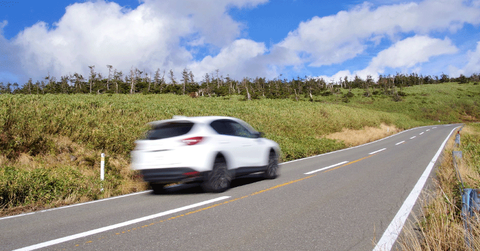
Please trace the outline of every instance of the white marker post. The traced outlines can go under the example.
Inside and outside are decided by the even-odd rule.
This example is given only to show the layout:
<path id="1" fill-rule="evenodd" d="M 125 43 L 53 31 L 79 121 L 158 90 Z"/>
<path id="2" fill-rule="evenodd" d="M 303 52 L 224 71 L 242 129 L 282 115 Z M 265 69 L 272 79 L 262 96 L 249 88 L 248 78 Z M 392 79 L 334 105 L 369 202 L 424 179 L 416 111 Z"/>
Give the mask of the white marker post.
<path id="1" fill-rule="evenodd" d="M 102 182 L 104 180 L 105 164 L 105 154 L 103 153 L 101 153 L 101 163 L 100 178 Z M 103 193 L 103 182 L 101 185 L 101 190 Z"/>

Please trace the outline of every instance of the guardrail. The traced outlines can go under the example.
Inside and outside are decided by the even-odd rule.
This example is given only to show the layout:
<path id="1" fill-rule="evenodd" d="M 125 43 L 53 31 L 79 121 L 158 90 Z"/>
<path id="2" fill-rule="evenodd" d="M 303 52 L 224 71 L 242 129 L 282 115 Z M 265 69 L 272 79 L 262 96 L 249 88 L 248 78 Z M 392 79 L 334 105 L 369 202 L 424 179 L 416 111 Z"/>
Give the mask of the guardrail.
<path id="1" fill-rule="evenodd" d="M 460 147 L 461 140 L 460 131 L 462 130 L 463 126 L 462 126 L 457 133 L 455 137 L 455 146 L 454 146 L 457 150 L 453 150 L 452 153 L 453 162 L 459 184 L 460 194 L 462 194 L 462 209 L 461 213 L 462 219 L 464 223 L 465 233 L 465 241 L 470 250 L 473 250 L 472 244 L 471 242 L 473 238 L 471 225 L 472 221 L 477 219 L 478 215 L 480 212 L 480 189 L 465 188 L 458 166 L 458 161 L 456 160 L 461 160 L 463 156 L 462 152 L 457 149 Z"/>

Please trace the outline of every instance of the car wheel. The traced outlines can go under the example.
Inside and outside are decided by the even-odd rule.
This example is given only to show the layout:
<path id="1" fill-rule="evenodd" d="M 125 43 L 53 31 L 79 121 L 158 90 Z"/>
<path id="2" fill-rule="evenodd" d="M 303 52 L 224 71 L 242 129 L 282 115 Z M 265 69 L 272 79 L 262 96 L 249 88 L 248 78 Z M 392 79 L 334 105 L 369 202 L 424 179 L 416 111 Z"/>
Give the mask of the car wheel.
<path id="1" fill-rule="evenodd" d="M 228 171 L 226 162 L 223 158 L 217 157 L 215 160 L 214 165 L 212 171 L 207 174 L 204 183 L 202 184 L 203 188 L 206 192 L 210 192 L 217 193 L 227 190 L 230 186 L 231 177 Z"/>
<path id="2" fill-rule="evenodd" d="M 271 151 L 269 155 L 269 159 L 268 162 L 267 167 L 264 173 L 264 177 L 268 179 L 273 179 L 277 177 L 278 175 L 278 157 L 276 153 L 272 151 Z"/>
<path id="3" fill-rule="evenodd" d="M 150 184 L 150 185 L 152 189 L 154 194 L 163 194 L 165 191 L 165 184 Z"/>

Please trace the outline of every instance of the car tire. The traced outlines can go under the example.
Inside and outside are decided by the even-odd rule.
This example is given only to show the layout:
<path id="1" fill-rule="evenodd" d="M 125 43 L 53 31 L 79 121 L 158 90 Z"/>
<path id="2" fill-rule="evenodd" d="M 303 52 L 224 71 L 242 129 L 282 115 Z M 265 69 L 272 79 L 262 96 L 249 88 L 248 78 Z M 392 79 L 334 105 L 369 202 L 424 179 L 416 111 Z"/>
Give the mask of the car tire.
<path id="1" fill-rule="evenodd" d="M 264 173 L 264 177 L 268 179 L 275 179 L 278 175 L 278 158 L 277 154 L 273 151 L 271 151 L 269 155 L 269 157 L 267 167 Z"/>
<path id="2" fill-rule="evenodd" d="M 202 185 L 203 189 L 207 192 L 218 193 L 225 191 L 230 187 L 231 176 L 228 170 L 227 165 L 223 157 L 216 157 L 212 170 L 212 171 L 207 174 L 204 181 Z"/>
<path id="3" fill-rule="evenodd" d="M 161 194 L 165 193 L 165 184 L 150 184 L 150 185 L 152 189 L 154 194 Z"/>

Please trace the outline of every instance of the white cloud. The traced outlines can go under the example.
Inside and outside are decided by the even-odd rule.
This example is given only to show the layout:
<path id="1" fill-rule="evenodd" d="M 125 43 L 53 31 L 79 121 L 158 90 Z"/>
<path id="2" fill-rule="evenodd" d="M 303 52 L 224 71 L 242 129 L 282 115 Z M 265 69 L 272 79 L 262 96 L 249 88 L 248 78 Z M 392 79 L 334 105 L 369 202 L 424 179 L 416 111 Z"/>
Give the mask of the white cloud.
<path id="1" fill-rule="evenodd" d="M 466 66 L 464 67 L 463 72 L 464 75 L 470 75 L 476 73 L 476 74 L 480 74 L 480 42 L 477 42 L 477 46 L 475 51 L 469 51 L 467 55 L 467 56 L 469 60 Z"/>
<path id="2" fill-rule="evenodd" d="M 477 45 L 474 51 L 468 51 L 466 57 L 467 61 L 463 68 L 462 69 L 458 69 L 458 68 L 454 66 L 450 66 L 449 71 L 450 69 L 450 74 L 453 76 L 458 76 L 461 74 L 468 76 L 474 74 L 480 74 L 480 42 L 477 42 Z"/>
<path id="3" fill-rule="evenodd" d="M 266 48 L 264 44 L 245 39 L 239 39 L 221 50 L 219 54 L 213 57 L 211 56 L 207 56 L 199 62 L 195 62 L 188 66 L 189 69 L 202 75 L 202 76 L 206 73 L 214 73 L 217 69 L 222 73 L 229 73 L 231 78 L 240 79 L 243 77 L 252 77 L 259 76 L 258 74 L 264 74 L 264 70 L 262 65 L 257 65 L 258 57 L 264 54 L 266 50 Z M 197 79 L 201 77 L 197 75 Z"/>
<path id="4" fill-rule="evenodd" d="M 22 31 L 10 42 L 11 46 L 20 47 L 21 63 L 28 76 L 39 79 L 48 74 L 55 76 L 77 73 L 88 75 L 90 65 L 95 65 L 97 72 L 101 72 L 105 75 L 107 71 L 106 65 L 113 65 L 113 67 L 126 73 L 133 67 L 152 72 L 159 68 L 179 72 L 194 60 L 191 47 L 202 47 L 215 46 L 222 48 L 229 45 L 238 37 L 242 29 L 242 24 L 235 21 L 227 14 L 227 10 L 232 7 L 241 8 L 252 7 L 265 2 L 267 0 L 232 0 L 228 1 L 218 0 L 199 1 L 191 0 L 184 1 L 166 0 L 146 0 L 134 9 L 123 8 L 114 2 L 101 1 L 78 3 L 67 6 L 65 15 L 56 23 L 50 26 L 42 21 Z"/>
<path id="5" fill-rule="evenodd" d="M 349 71 L 340 71 L 332 76 L 320 76 L 327 80 L 332 79 L 336 81 L 342 76 L 346 76 L 353 80 L 353 76 L 358 76 L 364 79 L 368 76 L 372 76 L 376 80 L 380 74 L 384 73 L 386 68 L 390 68 L 400 70 L 400 72 L 407 72 L 410 70 L 414 72 L 419 72 L 419 64 L 427 62 L 433 57 L 448 54 L 452 54 L 457 52 L 458 48 L 452 44 L 451 40 L 447 38 L 443 40 L 426 36 L 420 36 L 416 35 L 397 42 L 390 47 L 378 53 L 376 57 L 374 57 L 366 68 L 352 73 Z"/>
<path id="6" fill-rule="evenodd" d="M 461 0 L 426 0 L 419 3 L 414 2 L 383 6 L 374 9 L 372 5 L 368 3 L 360 5 L 349 11 L 341 11 L 335 15 L 324 17 L 315 17 L 308 21 L 302 22 L 296 30 L 289 33 L 285 40 L 280 43 L 283 47 L 290 49 L 303 56 L 304 61 L 312 66 L 318 66 L 336 64 L 354 58 L 364 52 L 369 42 L 378 43 L 380 38 L 389 38 L 396 42 L 398 35 L 411 32 L 419 34 L 425 34 L 435 31 L 446 31 L 455 32 L 466 23 L 475 24 L 480 24 L 480 13 L 479 9 L 467 4 Z"/>
<path id="7" fill-rule="evenodd" d="M 306 65 L 316 67 L 341 63 L 366 54 L 367 49 L 393 44 L 390 48 L 374 55 L 370 65 L 363 70 L 352 73 L 348 70 L 338 72 L 333 76 L 336 81 L 339 77 L 360 74 L 376 75 L 388 68 L 420 68 L 421 64 L 436 56 L 455 52 L 456 48 L 450 40 L 434 38 L 432 34 L 443 34 L 454 33 L 466 24 L 480 25 L 480 1 L 444 0 L 428 0 L 405 3 L 398 0 L 374 0 L 375 5 L 389 3 L 375 8 L 373 4 L 365 3 L 330 16 L 313 18 L 299 24 L 297 29 L 287 34 L 283 41 L 268 48 L 262 41 L 243 39 L 241 35 L 245 28 L 244 24 L 233 19 L 227 12 L 232 8 L 252 8 L 265 3 L 269 0 L 143 0 L 136 9 L 123 8 L 114 2 L 99 1 L 78 3 L 68 6 L 64 15 L 58 22 L 51 25 L 41 22 L 27 28 L 9 41 L 0 34 L 0 51 L 4 56 L 0 58 L 0 81 L 12 75 L 24 76 L 28 78 L 41 79 L 47 74 L 59 77 L 67 74 L 80 73 L 87 77 L 90 65 L 95 65 L 97 71 L 106 76 L 108 64 L 127 74 L 133 66 L 152 74 L 158 68 L 165 70 L 173 69 L 177 76 L 184 68 L 192 70 L 198 80 L 206 73 L 212 73 L 218 68 L 223 75 L 229 74 L 231 78 L 256 77 L 275 78 L 286 69 L 300 72 L 306 69 Z M 480 48 L 469 53 L 471 62 L 465 66 L 465 72 L 475 70 Z M 8 24 L 0 21 L 0 31 Z M 208 56 L 197 57 L 207 51 Z M 401 40 L 407 35 L 412 37 Z"/>
<path id="8" fill-rule="evenodd" d="M 242 29 L 244 28 L 242 24 L 235 21 L 225 12 L 231 7 L 242 8 L 254 7 L 260 4 L 266 3 L 269 0 L 201 0 L 203 1 L 193 0 L 180 1 L 172 0 L 165 1 L 153 0 L 145 0 L 145 5 L 150 7 L 158 14 L 166 16 L 174 22 L 179 18 L 187 18 L 189 27 L 195 32 L 200 32 L 205 42 L 220 47 L 227 45 L 237 38 L 240 34 Z"/>
<path id="9" fill-rule="evenodd" d="M 374 57 L 366 69 L 358 72 L 359 76 L 365 76 L 384 72 L 385 68 L 406 69 L 414 67 L 421 63 L 428 62 L 431 57 L 447 54 L 452 54 L 457 52 L 458 50 L 452 43 L 450 39 L 446 38 L 444 40 L 422 36 L 413 36 L 415 37 L 410 37 L 396 43 L 389 48 L 378 53 L 376 57 Z"/>

